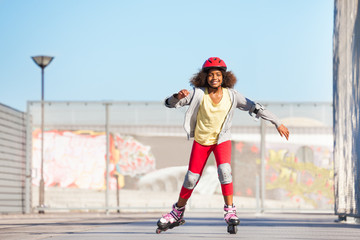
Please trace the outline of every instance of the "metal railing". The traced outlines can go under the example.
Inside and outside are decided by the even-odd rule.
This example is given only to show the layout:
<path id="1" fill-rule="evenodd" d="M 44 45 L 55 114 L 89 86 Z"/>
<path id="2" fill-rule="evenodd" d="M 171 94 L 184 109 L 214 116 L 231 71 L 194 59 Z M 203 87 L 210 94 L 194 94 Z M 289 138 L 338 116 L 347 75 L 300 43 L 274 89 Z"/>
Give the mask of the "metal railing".
<path id="1" fill-rule="evenodd" d="M 186 167 L 192 142 L 187 141 L 182 125 L 186 108 L 176 109 L 168 109 L 160 102 L 67 102 L 45 102 L 45 168 L 45 207 L 41 210 L 107 210 L 161 209 L 167 208 L 176 200 L 183 173 L 178 167 Z M 277 209 L 287 210 L 291 209 L 320 211 L 332 209 L 333 200 L 327 193 L 333 191 L 324 185 L 331 185 L 332 156 L 328 154 L 332 149 L 332 105 L 328 103 L 265 103 L 266 107 L 278 115 L 291 131 L 291 141 L 287 142 L 279 137 L 274 127 L 256 122 L 245 112 L 237 111 L 234 117 L 232 129 L 233 140 L 233 155 L 234 195 L 242 209 L 252 209 L 256 211 L 266 211 Z M 37 201 L 39 149 L 40 102 L 28 102 L 28 112 L 32 119 L 28 124 L 27 161 L 32 173 L 32 184 L 33 194 L 32 209 L 38 209 Z M 211 156 L 207 167 L 209 174 L 202 177 L 214 183 L 210 197 L 202 193 L 207 187 L 199 184 L 191 199 L 190 206 L 194 209 L 204 208 L 197 202 L 212 199 L 206 208 L 211 208 L 222 202 L 222 197 L 216 185 L 216 174 L 211 174 L 213 160 Z M 309 166 L 325 172 L 329 177 L 318 179 Z M 180 174 L 175 180 L 168 174 L 150 177 L 151 173 L 170 171 L 173 175 Z M 291 187 L 295 189 L 308 188 L 312 191 L 303 190 L 299 193 L 292 192 Z M 313 189 L 318 182 L 324 182 L 320 189 Z M 153 186 L 144 185 L 142 179 L 147 179 Z M 68 199 L 73 196 L 77 195 L 77 203 Z M 310 148 L 312 153 L 304 152 L 304 146 Z M 81 171 L 71 166 L 77 162 Z M 302 159 L 299 163 L 299 156 L 305 156 L 309 159 Z M 175 182 L 170 186 L 166 186 L 166 182 Z M 320 159 L 326 159 L 327 164 L 323 164 Z M 101 161 L 101 167 L 93 167 Z M 326 192 L 326 197 L 318 191 Z M 141 194 L 146 194 L 140 202 Z M 103 177 L 99 179 L 99 171 Z M 93 155 L 85 154 L 92 151 Z M 138 157 L 133 159 L 130 155 Z"/>

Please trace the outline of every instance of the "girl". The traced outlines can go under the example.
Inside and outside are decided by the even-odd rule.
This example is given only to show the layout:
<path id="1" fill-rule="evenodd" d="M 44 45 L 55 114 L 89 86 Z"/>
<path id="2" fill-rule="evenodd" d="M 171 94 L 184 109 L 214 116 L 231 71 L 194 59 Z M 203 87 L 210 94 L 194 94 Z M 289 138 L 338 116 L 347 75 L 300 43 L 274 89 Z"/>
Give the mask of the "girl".
<path id="1" fill-rule="evenodd" d="M 224 61 L 217 57 L 213 57 L 206 60 L 201 69 L 190 81 L 194 89 L 190 91 L 184 89 L 169 97 L 165 101 L 165 107 L 174 108 L 190 105 L 185 115 L 184 128 L 189 138 L 194 138 L 194 140 L 187 173 L 177 202 L 172 207 L 172 211 L 160 218 L 157 224 L 158 226 L 157 233 L 181 225 L 186 222 L 183 219 L 186 204 L 199 180 L 210 153 L 213 152 L 216 160 L 218 175 L 221 185 L 222 192 L 225 204 L 224 207 L 224 219 L 229 226 L 227 231 L 231 233 L 236 233 L 236 227 L 240 222 L 236 214 L 236 208 L 233 202 L 233 188 L 231 170 L 231 140 L 230 129 L 235 108 L 245 111 L 248 111 L 250 115 L 267 120 L 275 125 L 280 135 L 285 137 L 288 141 L 289 133 L 287 128 L 281 124 L 277 117 L 261 105 L 246 98 L 235 90 L 233 88 L 237 80 L 231 71 L 226 71 L 227 67 Z"/>

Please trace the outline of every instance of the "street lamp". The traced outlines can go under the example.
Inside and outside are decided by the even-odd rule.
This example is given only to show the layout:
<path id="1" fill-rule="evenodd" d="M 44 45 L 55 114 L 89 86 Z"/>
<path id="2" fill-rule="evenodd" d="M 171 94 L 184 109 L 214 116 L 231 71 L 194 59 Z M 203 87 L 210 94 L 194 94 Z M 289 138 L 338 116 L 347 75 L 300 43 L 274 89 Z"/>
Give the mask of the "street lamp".
<path id="1" fill-rule="evenodd" d="M 42 88 L 41 103 L 41 170 L 40 168 L 41 173 L 41 177 L 39 185 L 39 207 L 42 208 L 44 207 L 44 179 L 43 174 L 44 154 L 44 70 L 46 66 L 48 66 L 53 59 L 55 57 L 45 56 L 34 56 L 32 58 L 37 65 L 41 68 L 42 81 L 41 84 Z M 39 212 L 41 214 L 45 213 L 43 209 L 40 209 Z"/>

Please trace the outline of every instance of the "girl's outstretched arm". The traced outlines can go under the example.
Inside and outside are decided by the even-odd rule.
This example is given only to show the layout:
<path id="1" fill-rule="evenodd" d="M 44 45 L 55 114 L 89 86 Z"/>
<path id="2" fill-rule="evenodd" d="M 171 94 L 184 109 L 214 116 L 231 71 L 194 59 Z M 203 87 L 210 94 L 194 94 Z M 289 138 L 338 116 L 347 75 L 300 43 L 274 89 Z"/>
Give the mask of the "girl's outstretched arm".
<path id="1" fill-rule="evenodd" d="M 288 141 L 289 135 L 289 131 L 282 123 L 277 129 L 279 133 L 281 136 L 281 137 L 285 136 L 285 137 Z"/>
<path id="2" fill-rule="evenodd" d="M 189 95 L 189 91 L 185 89 L 180 90 L 177 94 L 176 94 L 173 96 L 179 100 Z"/>
<path id="3" fill-rule="evenodd" d="M 176 108 L 191 104 L 190 103 L 194 93 L 194 89 L 189 91 L 185 89 L 182 90 L 181 90 L 177 93 L 174 94 L 170 96 L 165 99 L 165 106 L 171 108 Z"/>

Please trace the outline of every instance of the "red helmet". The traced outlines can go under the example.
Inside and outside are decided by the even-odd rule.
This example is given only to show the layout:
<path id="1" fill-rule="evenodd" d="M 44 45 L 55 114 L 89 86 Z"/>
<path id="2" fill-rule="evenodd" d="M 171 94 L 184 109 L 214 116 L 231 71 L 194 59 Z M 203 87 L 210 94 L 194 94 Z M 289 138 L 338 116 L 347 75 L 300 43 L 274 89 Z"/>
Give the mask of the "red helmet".
<path id="1" fill-rule="evenodd" d="M 203 70 L 209 70 L 211 68 L 219 68 L 225 71 L 227 70 L 227 67 L 224 61 L 221 59 L 217 57 L 212 57 L 208 59 L 204 62 L 204 63 L 202 67 Z"/>

